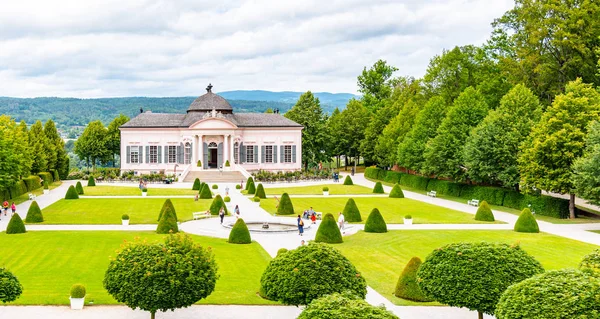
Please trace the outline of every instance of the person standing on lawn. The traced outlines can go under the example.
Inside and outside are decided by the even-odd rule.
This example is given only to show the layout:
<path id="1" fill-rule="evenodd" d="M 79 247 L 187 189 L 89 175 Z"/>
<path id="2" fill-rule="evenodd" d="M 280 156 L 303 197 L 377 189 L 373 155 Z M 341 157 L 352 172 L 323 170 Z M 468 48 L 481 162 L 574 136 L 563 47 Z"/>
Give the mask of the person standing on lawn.
<path id="1" fill-rule="evenodd" d="M 299 231 L 299 235 L 302 236 L 303 236 L 303 228 L 304 224 L 303 220 L 300 215 L 298 215 L 297 222 L 298 229 Z"/>

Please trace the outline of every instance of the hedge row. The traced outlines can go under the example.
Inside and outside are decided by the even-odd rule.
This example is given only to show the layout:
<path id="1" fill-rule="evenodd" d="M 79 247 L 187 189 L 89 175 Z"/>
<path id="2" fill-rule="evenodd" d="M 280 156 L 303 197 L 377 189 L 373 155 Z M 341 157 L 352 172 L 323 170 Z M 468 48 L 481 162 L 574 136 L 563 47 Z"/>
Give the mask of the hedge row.
<path id="1" fill-rule="evenodd" d="M 13 199 L 23 194 L 25 194 L 41 187 L 40 178 L 41 177 L 32 175 L 19 181 L 14 185 L 8 189 L 0 190 L 0 196 L 2 197 L 2 201 L 7 200 Z"/>
<path id="2" fill-rule="evenodd" d="M 438 195 L 445 195 L 462 198 L 466 200 L 473 199 L 486 200 L 490 205 L 504 206 L 520 210 L 529 207 L 538 214 L 558 218 L 569 218 L 569 201 L 565 199 L 551 197 L 542 195 L 538 196 L 523 194 L 513 190 L 495 187 L 471 185 L 442 180 L 432 179 L 426 177 L 391 171 L 387 171 L 379 168 L 370 167 L 365 169 L 365 177 L 392 183 L 397 183 L 401 185 L 420 190 L 436 191 Z"/>

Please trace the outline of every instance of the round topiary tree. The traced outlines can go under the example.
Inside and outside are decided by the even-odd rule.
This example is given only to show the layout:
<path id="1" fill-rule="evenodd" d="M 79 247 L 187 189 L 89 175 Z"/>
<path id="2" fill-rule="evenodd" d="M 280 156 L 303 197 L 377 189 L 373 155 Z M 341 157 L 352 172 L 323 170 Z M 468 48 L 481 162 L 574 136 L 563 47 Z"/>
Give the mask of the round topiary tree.
<path id="1" fill-rule="evenodd" d="M 84 298 L 86 295 L 86 289 L 84 285 L 80 284 L 74 284 L 71 288 L 70 293 L 70 297 L 73 298 Z"/>
<path id="2" fill-rule="evenodd" d="M 93 176 L 90 176 L 88 180 L 87 186 L 89 187 L 96 186 L 95 182 L 95 178 L 94 180 Z"/>
<path id="3" fill-rule="evenodd" d="M 365 223 L 364 230 L 365 232 L 374 233 L 383 233 L 387 232 L 387 226 L 381 214 L 377 208 L 374 208 L 369 215 Z"/>
<path id="4" fill-rule="evenodd" d="M 212 199 L 212 193 L 208 184 L 204 183 L 200 192 L 199 197 L 202 199 Z"/>
<path id="5" fill-rule="evenodd" d="M 524 280 L 509 287 L 502 295 L 497 305 L 495 314 L 497 319 L 530 318 L 553 318 L 560 319 L 583 318 L 600 318 L 600 303 L 597 298 L 600 294 L 600 278 L 594 276 L 590 273 L 572 269 L 564 269 L 547 272 Z"/>
<path id="6" fill-rule="evenodd" d="M 198 191 L 200 190 L 200 186 L 201 186 L 200 180 L 199 178 L 195 178 L 192 188 L 192 190 L 198 190 Z"/>
<path id="7" fill-rule="evenodd" d="M 84 194 L 84 190 L 80 181 L 79 180 L 76 184 L 75 188 L 78 194 L 78 195 L 82 195 Z"/>
<path id="8" fill-rule="evenodd" d="M 458 243 L 450 244 L 435 250 L 428 256 L 417 272 L 417 282 L 425 295 L 445 304 L 455 307 L 464 307 L 474 311 L 478 311 L 479 318 L 483 318 L 483 313 L 493 315 L 498 301 L 502 293 L 511 285 L 543 272 L 541 264 L 517 245 L 510 246 L 506 244 L 481 242 L 479 243 Z"/>
<path id="9" fill-rule="evenodd" d="M 337 293 L 324 296 L 314 300 L 303 310 L 298 319 L 326 319 L 341 318 L 364 319 L 398 319 L 398 317 L 391 312 L 386 310 L 385 306 L 374 306 L 350 293 L 345 292 L 341 294 Z"/>
<path id="10" fill-rule="evenodd" d="M 134 309 L 138 308 L 151 313 L 151 318 L 154 319 L 156 311 L 166 311 L 189 306 L 210 295 L 214 290 L 217 278 L 217 265 L 211 251 L 202 247 L 196 243 L 187 235 L 179 234 L 166 237 L 164 243 L 150 243 L 143 241 L 137 241 L 126 243 L 110 262 L 104 276 L 103 285 L 107 292 L 117 300 Z"/>
<path id="11" fill-rule="evenodd" d="M 279 301 L 288 305 L 306 305 L 315 299 L 332 293 L 349 291 L 363 300 L 366 294 L 366 281 L 358 272 L 352 263 L 337 250 L 329 245 L 320 243 L 311 243 L 279 255 L 270 261 L 261 278 L 261 284 L 262 290 L 269 299 Z"/>
<path id="12" fill-rule="evenodd" d="M 294 214 L 294 210 L 293 205 L 289 196 L 287 193 L 283 193 L 283 194 L 277 207 L 277 214 L 280 215 L 292 215 Z"/>
<path id="13" fill-rule="evenodd" d="M 350 176 L 348 174 L 344 180 L 343 186 L 344 185 L 353 185 L 353 182 Z"/>
<path id="14" fill-rule="evenodd" d="M 218 189 L 218 185 L 217 184 L 213 184 L 212 187 L 212 189 Z"/>
<path id="15" fill-rule="evenodd" d="M 156 233 L 160 234 L 178 233 L 178 228 L 177 219 L 174 211 L 168 206 L 163 213 L 157 227 Z"/>
<path id="16" fill-rule="evenodd" d="M 157 221 L 160 221 L 164 213 L 167 209 L 171 209 L 172 213 L 174 214 L 176 222 L 178 220 L 177 217 L 175 208 L 171 200 L 170 199 L 166 199 L 159 213 L 159 215 Z"/>
<path id="17" fill-rule="evenodd" d="M 475 220 L 479 221 L 494 222 L 495 220 L 493 213 L 489 205 L 486 201 L 482 201 L 479 206 L 475 216 Z"/>
<path id="18" fill-rule="evenodd" d="M 252 181 L 251 181 L 246 189 L 247 190 L 247 194 L 252 195 L 254 195 L 256 192 L 256 187 L 254 182 Z"/>
<path id="19" fill-rule="evenodd" d="M 15 301 L 22 293 L 23 288 L 16 276 L 14 276 L 11 272 L 4 268 L 0 268 L 0 300 L 4 303 Z"/>
<path id="20" fill-rule="evenodd" d="M 589 254 L 585 256 L 580 264 L 579 268 L 582 270 L 588 270 L 600 275 L 600 249 L 596 249 L 596 250 Z"/>
<path id="21" fill-rule="evenodd" d="M 539 227 L 537 222 L 530 209 L 525 207 L 516 222 L 514 226 L 514 231 L 518 232 L 529 233 L 539 233 Z"/>
<path id="22" fill-rule="evenodd" d="M 389 195 L 390 198 L 404 198 L 404 194 L 399 184 L 395 184 L 392 189 Z"/>
<path id="23" fill-rule="evenodd" d="M 228 211 L 224 201 L 220 195 L 218 193 L 213 200 L 209 209 L 212 216 L 213 215 L 218 215 L 221 208 L 222 207 L 224 208 L 225 214 L 228 214 Z"/>
<path id="24" fill-rule="evenodd" d="M 67 200 L 79 199 L 79 196 L 74 186 L 72 184 L 68 189 L 66 193 L 65 198 Z"/>
<path id="25" fill-rule="evenodd" d="M 14 213 L 8 223 L 6 230 L 6 234 L 13 234 L 26 233 L 26 229 L 24 224 L 23 221 L 19 215 L 19 214 Z"/>
<path id="26" fill-rule="evenodd" d="M 373 193 L 379 194 L 383 194 L 385 193 L 382 185 L 381 182 L 376 182 L 376 183 L 373 189 Z"/>
<path id="27" fill-rule="evenodd" d="M 322 222 L 320 224 L 315 237 L 315 242 L 330 243 L 343 243 L 342 235 L 339 229 L 335 219 L 331 213 L 327 213 L 323 218 Z"/>
<path id="28" fill-rule="evenodd" d="M 228 243 L 239 244 L 249 244 L 252 242 L 251 238 L 250 233 L 245 223 L 242 218 L 238 218 L 236 222 L 232 228 L 229 235 Z"/>
<path id="29" fill-rule="evenodd" d="M 277 256 L 279 256 L 279 255 L 284 253 L 288 251 L 288 249 L 284 248 L 280 248 L 277 252 Z"/>
<path id="30" fill-rule="evenodd" d="M 343 213 L 346 222 L 360 222 L 362 221 L 362 217 L 358 208 L 355 202 L 351 197 L 350 199 L 348 199 L 344 208 Z"/>
<path id="31" fill-rule="evenodd" d="M 30 206 L 27 213 L 26 217 L 25 222 L 30 223 L 39 223 L 43 222 L 43 216 L 40 208 L 36 201 L 33 201 Z"/>
<path id="32" fill-rule="evenodd" d="M 225 196 L 223 199 L 224 202 L 227 203 L 231 201 L 231 198 L 229 196 Z"/>
<path id="33" fill-rule="evenodd" d="M 422 263 L 421 259 L 418 257 L 413 257 L 408 263 L 405 267 L 400 276 L 397 283 L 394 294 L 396 297 L 401 298 L 408 300 L 420 302 L 429 302 L 434 300 L 428 297 L 423 293 L 418 285 L 416 275 L 419 268 Z"/>
<path id="34" fill-rule="evenodd" d="M 249 177 L 246 182 L 245 189 L 248 190 L 250 184 L 254 184 L 254 182 L 253 177 Z"/>
<path id="35" fill-rule="evenodd" d="M 267 198 L 265 192 L 264 188 L 262 184 L 263 183 L 259 183 L 256 189 L 255 196 L 261 198 L 261 199 L 265 199 Z"/>

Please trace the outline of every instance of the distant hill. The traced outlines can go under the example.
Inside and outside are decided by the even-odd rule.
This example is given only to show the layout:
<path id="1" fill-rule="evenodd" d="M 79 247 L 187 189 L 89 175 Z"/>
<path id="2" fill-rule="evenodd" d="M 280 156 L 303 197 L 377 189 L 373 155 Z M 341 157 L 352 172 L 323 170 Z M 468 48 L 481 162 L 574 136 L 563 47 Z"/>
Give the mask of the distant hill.
<path id="1" fill-rule="evenodd" d="M 132 117 L 139 113 L 139 109 L 150 110 L 154 112 L 171 113 L 185 113 L 188 107 L 196 97 L 164 97 L 160 98 L 148 97 L 101 98 L 93 99 L 61 98 L 50 97 L 30 98 L 22 98 L 0 97 L 0 114 L 7 114 L 19 121 L 24 120 L 30 124 L 38 120 L 45 121 L 52 118 L 61 127 L 84 126 L 92 120 L 101 120 L 105 125 L 120 113 Z M 263 112 L 269 108 L 278 108 L 283 113 L 290 109 L 302 93 L 298 92 L 241 91 L 228 91 L 228 92 L 217 93 L 227 99 L 234 109 L 234 112 Z M 330 113 L 337 107 L 344 108 L 350 98 L 355 97 L 351 94 L 316 93 L 325 112 Z"/>

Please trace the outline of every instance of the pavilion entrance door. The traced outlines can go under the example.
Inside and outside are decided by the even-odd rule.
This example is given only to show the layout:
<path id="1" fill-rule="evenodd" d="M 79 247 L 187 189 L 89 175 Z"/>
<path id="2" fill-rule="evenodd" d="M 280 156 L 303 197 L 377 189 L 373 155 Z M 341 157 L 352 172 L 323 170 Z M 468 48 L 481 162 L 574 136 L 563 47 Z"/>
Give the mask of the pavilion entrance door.
<path id="1" fill-rule="evenodd" d="M 208 159 L 209 168 L 218 168 L 218 163 L 217 161 L 218 157 L 218 153 L 216 148 L 212 148 L 210 149 L 209 150 L 209 161 Z"/>

